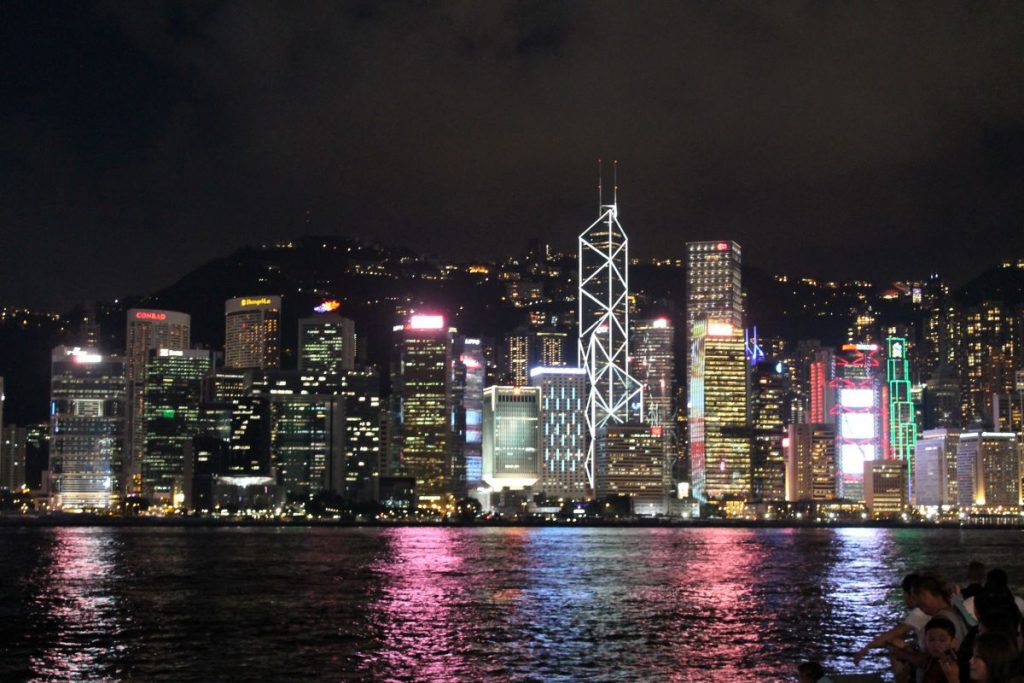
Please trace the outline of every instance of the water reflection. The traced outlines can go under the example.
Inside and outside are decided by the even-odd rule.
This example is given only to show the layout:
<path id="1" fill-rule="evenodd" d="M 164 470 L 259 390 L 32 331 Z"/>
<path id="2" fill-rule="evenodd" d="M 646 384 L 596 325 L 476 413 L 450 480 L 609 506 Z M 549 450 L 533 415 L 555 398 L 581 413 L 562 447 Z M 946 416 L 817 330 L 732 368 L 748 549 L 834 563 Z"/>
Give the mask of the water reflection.
<path id="1" fill-rule="evenodd" d="M 45 648 L 31 659 L 31 669 L 45 680 L 105 680 L 114 678 L 118 673 L 117 661 L 126 646 L 118 640 L 122 627 L 116 598 L 111 585 L 114 578 L 116 540 L 108 529 L 57 528 L 52 530 L 53 542 L 47 557 L 40 569 L 43 575 L 35 578 L 41 584 L 35 598 L 35 607 L 41 618 L 54 631 Z"/>

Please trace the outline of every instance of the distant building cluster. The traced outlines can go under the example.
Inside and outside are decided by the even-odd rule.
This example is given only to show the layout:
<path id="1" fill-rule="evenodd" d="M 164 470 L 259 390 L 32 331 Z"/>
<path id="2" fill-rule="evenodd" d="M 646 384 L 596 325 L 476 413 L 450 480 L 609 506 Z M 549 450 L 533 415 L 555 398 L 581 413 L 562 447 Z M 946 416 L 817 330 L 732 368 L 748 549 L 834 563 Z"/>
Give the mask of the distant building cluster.
<path id="1" fill-rule="evenodd" d="M 865 283 L 838 284 L 778 277 L 817 317 L 833 316 L 839 300 L 849 303 L 845 341 L 830 347 L 812 337 L 792 339 L 760 334 L 743 288 L 741 245 L 729 240 L 689 242 L 684 260 L 659 260 L 647 265 L 684 274 L 678 301 L 653 301 L 630 287 L 629 243 L 614 202 L 579 236 L 575 270 L 560 266 L 548 248 L 536 245 L 522 262 L 468 266 L 467 277 L 498 280 L 505 299 L 524 313 L 522 324 L 496 338 L 461 334 L 450 311 L 386 299 L 396 314 L 389 338 L 366 339 L 328 298 L 298 317 L 292 367 L 282 367 L 284 296 L 242 292 L 224 302 L 224 350 L 193 347 L 191 315 L 148 307 L 127 309 L 123 350 L 110 354 L 92 325 L 81 326 L 78 339 L 51 350 L 48 424 L 3 426 L 3 381 L 0 377 L 0 490 L 30 494 L 36 507 L 59 511 L 230 514 L 303 514 L 452 515 L 468 508 L 495 517 L 611 511 L 620 516 L 675 518 L 717 516 L 775 519 L 1012 519 L 1022 516 L 1022 433 L 1024 429 L 1024 309 L 995 299 L 956 304 L 941 279 L 902 283 L 876 296 Z M 351 266 L 360 277 L 388 278 L 389 264 L 357 261 Z M 390 347 L 388 367 L 366 361 L 366 343 Z M 35 319 L 29 311 L 6 309 L 4 315 L 25 326 Z M 28 465 L 45 452 L 45 471 L 33 482 Z M 444 266 L 425 279 L 449 277 L 455 267 Z M 462 320 L 476 331 L 487 322 Z"/>

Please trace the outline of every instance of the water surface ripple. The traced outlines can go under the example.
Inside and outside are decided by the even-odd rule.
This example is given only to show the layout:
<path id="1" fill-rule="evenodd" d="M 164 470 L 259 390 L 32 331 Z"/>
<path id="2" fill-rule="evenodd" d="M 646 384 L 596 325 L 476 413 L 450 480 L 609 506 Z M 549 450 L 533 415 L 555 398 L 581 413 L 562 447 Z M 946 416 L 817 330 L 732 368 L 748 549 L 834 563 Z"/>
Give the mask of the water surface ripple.
<path id="1" fill-rule="evenodd" d="M 791 680 L 796 662 L 818 658 L 838 672 L 856 670 L 849 655 L 872 634 L 893 625 L 900 615 L 898 580 L 909 569 L 932 568 L 960 580 L 968 559 L 1006 568 L 1017 587 L 1024 579 L 1022 531 L 897 529 L 569 528 L 139 528 L 0 528 L 0 680 L 69 681 L 468 681 L 676 681 Z M 882 671 L 882 660 L 864 662 L 859 671 Z"/>

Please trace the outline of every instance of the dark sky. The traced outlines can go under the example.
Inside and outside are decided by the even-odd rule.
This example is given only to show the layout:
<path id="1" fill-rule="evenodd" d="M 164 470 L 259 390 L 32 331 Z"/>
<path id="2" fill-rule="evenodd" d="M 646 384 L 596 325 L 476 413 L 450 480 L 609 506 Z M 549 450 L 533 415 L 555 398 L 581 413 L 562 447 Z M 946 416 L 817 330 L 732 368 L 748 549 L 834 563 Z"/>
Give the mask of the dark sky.
<path id="1" fill-rule="evenodd" d="M 782 272 L 837 277 L 893 278 L 938 272 L 960 281 L 1004 257 L 1024 254 L 1024 3 L 603 2 L 190 2 L 54 3 L 32 1 L 3 4 L 0 24 L 0 303 L 65 309 L 80 299 L 147 293 L 170 283 L 198 264 L 241 246 L 310 232 L 351 234 L 461 259 L 501 256 L 537 235 L 567 249 L 596 214 L 596 157 L 620 159 L 620 214 L 636 256 L 682 256 L 685 240 L 731 238 L 742 242 L 745 262 Z"/>

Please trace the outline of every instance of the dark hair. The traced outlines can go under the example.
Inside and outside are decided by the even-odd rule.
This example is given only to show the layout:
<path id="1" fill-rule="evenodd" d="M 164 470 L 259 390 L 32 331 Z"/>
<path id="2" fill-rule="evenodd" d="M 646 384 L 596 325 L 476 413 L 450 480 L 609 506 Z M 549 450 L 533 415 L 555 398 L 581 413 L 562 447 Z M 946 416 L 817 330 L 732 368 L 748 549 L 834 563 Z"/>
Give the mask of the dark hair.
<path id="1" fill-rule="evenodd" d="M 949 619 L 942 617 L 934 617 L 928 621 L 925 627 L 925 633 L 934 629 L 941 629 L 947 632 L 951 638 L 956 638 L 956 630 L 954 624 Z"/>
<path id="2" fill-rule="evenodd" d="M 988 683 L 1006 683 L 1014 673 L 1014 667 L 1017 653 L 1015 643 L 1001 633 L 984 633 L 977 636 L 974 646 L 974 656 L 982 660 L 988 669 Z"/>
<path id="3" fill-rule="evenodd" d="M 1006 588 L 989 587 L 987 585 L 975 595 L 975 611 L 980 620 L 990 612 L 1005 610 L 1009 610 L 1018 611 L 1013 594 Z"/>
<path id="4" fill-rule="evenodd" d="M 982 583 L 985 578 L 986 568 L 985 564 L 979 561 L 973 560 L 968 564 L 967 573 L 967 578 L 972 583 Z"/>
<path id="5" fill-rule="evenodd" d="M 805 661 L 798 666 L 798 672 L 802 674 L 810 674 L 815 681 L 825 676 L 825 672 L 822 666 L 817 662 L 809 661 Z"/>
<path id="6" fill-rule="evenodd" d="M 979 613 L 979 621 L 985 632 L 998 633 L 1004 635 L 1014 643 L 1017 639 L 1022 618 L 1015 604 L 989 610 L 983 614 Z"/>
<path id="7" fill-rule="evenodd" d="M 945 581 L 934 575 L 920 575 L 914 585 L 914 590 L 915 594 L 923 590 L 937 596 L 940 596 L 948 601 L 950 596 L 949 588 Z"/>
<path id="8" fill-rule="evenodd" d="M 984 587 L 998 590 L 1003 589 L 1008 589 L 1008 575 L 1004 570 L 997 568 L 993 568 L 987 573 Z"/>
<path id="9" fill-rule="evenodd" d="M 903 579 L 901 584 L 902 588 L 905 593 L 912 593 L 916 582 L 919 577 L 918 573 L 911 573 L 906 575 Z"/>

